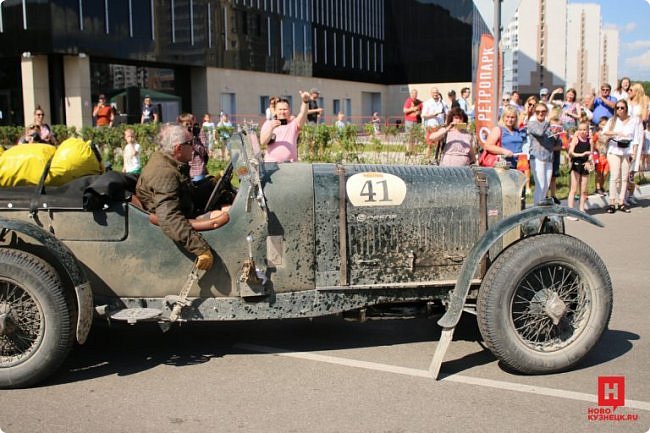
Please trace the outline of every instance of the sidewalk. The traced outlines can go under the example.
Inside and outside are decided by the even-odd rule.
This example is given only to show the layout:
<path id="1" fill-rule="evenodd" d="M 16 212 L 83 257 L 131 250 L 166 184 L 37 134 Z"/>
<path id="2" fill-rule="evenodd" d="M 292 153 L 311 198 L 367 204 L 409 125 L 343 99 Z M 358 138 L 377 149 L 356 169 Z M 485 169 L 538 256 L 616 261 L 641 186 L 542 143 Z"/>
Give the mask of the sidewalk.
<path id="1" fill-rule="evenodd" d="M 604 209 L 609 205 L 609 201 L 608 203 L 609 195 L 601 196 L 598 194 L 593 194 L 588 197 L 586 210 L 591 210 Z M 637 187 L 633 195 L 635 199 L 640 199 L 644 197 L 650 197 L 650 184 L 645 184 Z M 562 206 L 567 206 L 567 201 L 566 199 L 561 202 Z M 575 203 L 575 207 L 578 208 L 578 202 L 576 199 Z"/>

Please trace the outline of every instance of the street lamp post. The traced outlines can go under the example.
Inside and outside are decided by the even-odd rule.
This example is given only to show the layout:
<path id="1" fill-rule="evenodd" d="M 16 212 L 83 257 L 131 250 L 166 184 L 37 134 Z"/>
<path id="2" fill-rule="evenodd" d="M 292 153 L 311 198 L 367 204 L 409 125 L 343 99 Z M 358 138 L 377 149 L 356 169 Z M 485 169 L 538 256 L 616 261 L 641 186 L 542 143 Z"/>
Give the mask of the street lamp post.
<path id="1" fill-rule="evenodd" d="M 500 47 L 501 25 L 501 0 L 493 0 L 494 6 L 493 25 L 494 43 L 495 53 L 493 66 L 494 94 L 495 95 L 493 103 L 494 123 L 498 125 L 498 120 L 499 104 L 501 99 L 500 92 L 500 81 L 501 72 L 499 68 L 501 51 Z"/>

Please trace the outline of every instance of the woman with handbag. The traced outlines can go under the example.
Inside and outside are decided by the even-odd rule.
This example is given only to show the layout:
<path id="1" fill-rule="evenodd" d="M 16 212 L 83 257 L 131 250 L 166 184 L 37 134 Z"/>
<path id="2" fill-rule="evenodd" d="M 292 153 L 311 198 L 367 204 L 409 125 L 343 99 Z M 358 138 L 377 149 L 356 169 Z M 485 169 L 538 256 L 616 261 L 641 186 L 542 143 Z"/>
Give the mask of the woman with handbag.
<path id="1" fill-rule="evenodd" d="M 446 125 L 431 133 L 429 139 L 433 142 L 439 142 L 444 143 L 443 154 L 439 166 L 454 167 L 468 166 L 472 164 L 476 161 L 473 143 L 473 136 L 467 129 L 467 123 L 468 117 L 458 106 L 450 109 L 447 116 Z"/>
<path id="2" fill-rule="evenodd" d="M 616 101 L 615 108 L 615 114 L 608 122 L 606 130 L 601 132 L 608 140 L 607 160 L 610 168 L 609 191 L 609 205 L 607 209 L 607 213 L 613 213 L 617 210 L 626 213 L 630 213 L 630 209 L 625 205 L 625 198 L 632 157 L 636 154 L 638 144 L 638 118 L 628 114 L 628 104 L 626 100 Z"/>
<path id="3" fill-rule="evenodd" d="M 571 173 L 570 191 L 568 197 L 568 208 L 574 208 L 574 198 L 577 191 L 580 190 L 579 210 L 585 213 L 585 205 L 587 198 L 587 186 L 589 177 L 589 173 L 593 170 L 593 149 L 589 135 L 589 123 L 586 121 L 581 121 L 576 132 L 570 141 L 568 152 L 571 162 Z M 572 220 L 578 220 L 574 217 L 568 217 Z"/>
<path id="4" fill-rule="evenodd" d="M 497 161 L 500 155 L 504 156 L 508 164 L 509 168 L 516 168 L 517 164 L 517 159 L 514 155 L 522 152 L 523 144 L 523 138 L 521 133 L 517 126 L 518 113 L 516 108 L 511 105 L 504 107 L 499 125 L 492 128 L 484 145 L 479 160 L 479 165 L 487 167 L 493 167 Z"/>

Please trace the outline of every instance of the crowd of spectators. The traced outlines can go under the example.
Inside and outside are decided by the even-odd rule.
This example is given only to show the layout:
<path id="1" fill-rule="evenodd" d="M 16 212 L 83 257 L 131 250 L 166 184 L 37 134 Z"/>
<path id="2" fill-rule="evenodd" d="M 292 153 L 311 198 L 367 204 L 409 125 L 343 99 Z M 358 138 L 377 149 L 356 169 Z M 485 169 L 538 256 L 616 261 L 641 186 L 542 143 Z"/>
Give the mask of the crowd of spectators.
<path id="1" fill-rule="evenodd" d="M 650 128 L 649 121 L 650 101 L 641 83 L 634 83 L 625 76 L 618 82 L 615 91 L 609 83 L 604 83 L 595 91 L 581 96 L 574 88 L 557 87 L 553 89 L 541 88 L 537 94 L 528 95 L 523 104 L 519 91 L 504 92 L 498 112 L 498 124 L 492 128 L 485 144 L 473 147 L 479 164 L 491 166 L 501 159 L 501 165 L 521 171 L 527 178 L 527 195 L 532 193 L 535 204 L 550 200 L 560 203 L 556 196 L 557 184 L 562 160 L 569 169 L 569 207 L 574 207 L 574 196 L 579 197 L 579 209 L 585 211 L 589 176 L 593 172 L 595 176 L 595 193 L 609 197 L 608 212 L 630 212 L 630 204 L 634 204 L 633 190 L 635 173 L 645 173 L 650 162 Z M 456 156 L 459 150 L 456 129 L 451 126 L 465 116 L 472 121 L 474 112 L 468 87 L 461 89 L 459 99 L 453 90 L 447 93 L 448 99 L 444 101 L 437 87 L 432 87 L 430 98 L 424 101 L 417 100 L 417 91 L 413 90 L 403 105 L 405 132 L 419 122 L 425 131 L 426 143 L 438 149 L 440 165 L 469 165 L 474 161 L 471 157 L 447 158 L 446 153 Z M 531 187 L 531 172 L 535 186 Z M 407 154 L 412 146 L 407 143 Z"/>
<path id="2" fill-rule="evenodd" d="M 534 204 L 550 199 L 558 203 L 556 191 L 561 161 L 570 168 L 569 206 L 574 207 L 573 195 L 580 196 L 579 209 L 584 210 L 589 175 L 593 172 L 595 176 L 595 192 L 609 198 L 608 212 L 629 212 L 635 173 L 644 173 L 650 161 L 650 128 L 649 124 L 650 100 L 641 85 L 624 76 L 613 91 L 611 84 L 603 83 L 596 91 L 581 95 L 573 88 L 543 88 L 523 101 L 519 91 L 504 92 L 498 112 L 499 123 L 493 127 L 481 148 L 472 131 L 471 122 L 475 119 L 470 87 L 462 87 L 457 98 L 456 90 L 448 90 L 446 100 L 437 87 L 431 87 L 429 99 L 419 100 L 417 89 L 412 89 L 402 108 L 407 155 L 416 154 L 415 134 L 408 133 L 417 125 L 423 129 L 429 159 L 436 148 L 435 163 L 445 166 L 479 164 L 492 165 L 499 159 L 509 168 L 521 171 L 526 177 L 526 193 L 533 195 Z M 306 123 L 317 124 L 322 122 L 323 108 L 319 106 L 320 90 L 313 88 L 308 92 L 300 92 L 301 106 L 297 115 L 292 114 L 289 99 L 272 97 L 260 133 L 260 141 L 266 150 L 266 161 L 282 162 L 298 160 L 297 143 L 300 129 Z M 199 183 L 207 174 L 207 162 L 210 157 L 226 158 L 226 142 L 234 128 L 226 113 L 221 113 L 217 124 L 207 112 L 199 125 L 191 113 L 183 113 L 177 120 L 193 137 L 193 156 L 189 162 L 192 180 Z M 39 142 L 57 145 L 58 141 L 50 126 L 44 121 L 45 112 L 37 105 L 33 122 L 26 127 L 21 143 Z M 140 172 L 140 146 L 136 141 L 133 129 L 126 129 L 124 139 L 124 170 L 134 173 Z M 115 109 L 100 94 L 92 112 L 97 127 L 112 127 L 115 120 Z M 150 95 L 145 95 L 140 123 L 158 123 L 160 117 Z M 369 122 L 373 134 L 379 134 L 383 121 L 376 111 Z M 346 113 L 339 111 L 334 125 L 341 131 L 347 126 Z"/>

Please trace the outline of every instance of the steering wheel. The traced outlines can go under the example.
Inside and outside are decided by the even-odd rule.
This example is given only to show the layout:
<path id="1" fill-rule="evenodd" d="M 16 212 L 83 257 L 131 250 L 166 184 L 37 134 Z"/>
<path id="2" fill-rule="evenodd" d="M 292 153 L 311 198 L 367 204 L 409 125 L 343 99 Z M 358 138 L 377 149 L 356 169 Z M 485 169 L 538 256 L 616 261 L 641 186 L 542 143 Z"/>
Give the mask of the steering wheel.
<path id="1" fill-rule="evenodd" d="M 231 160 L 223 174 L 219 179 L 216 184 L 209 198 L 208 199 L 204 209 L 204 213 L 211 211 L 213 207 L 217 204 L 225 192 L 231 191 L 236 193 L 236 189 L 232 186 L 231 182 L 233 174 L 234 166 Z"/>

